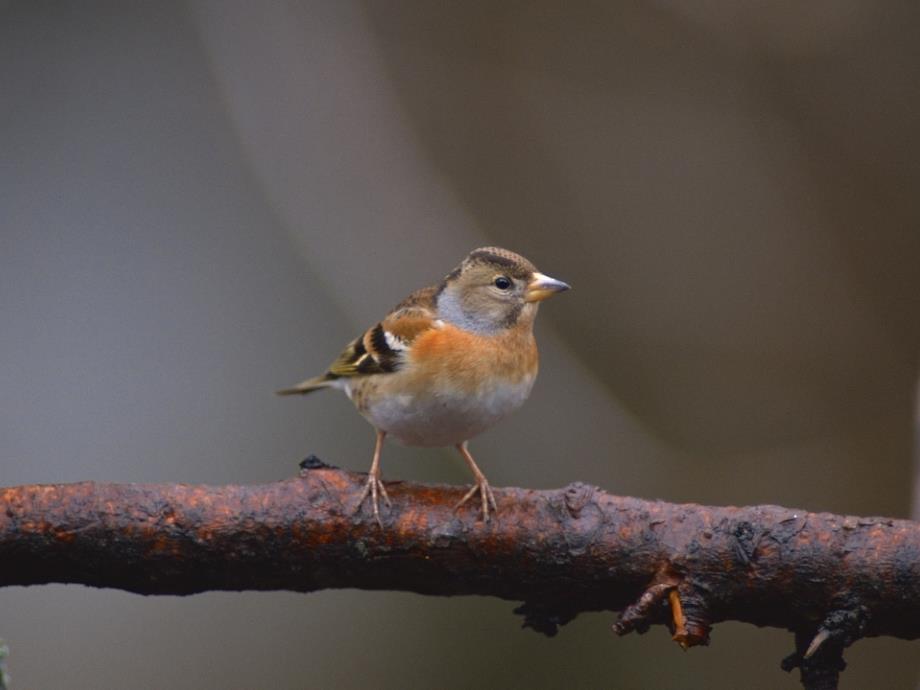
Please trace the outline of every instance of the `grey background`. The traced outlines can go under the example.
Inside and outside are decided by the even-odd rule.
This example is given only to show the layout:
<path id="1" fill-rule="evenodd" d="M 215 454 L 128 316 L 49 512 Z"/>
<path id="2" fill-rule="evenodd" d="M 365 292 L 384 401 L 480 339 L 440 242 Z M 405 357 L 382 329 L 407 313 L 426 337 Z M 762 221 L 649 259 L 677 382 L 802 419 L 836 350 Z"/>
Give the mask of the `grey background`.
<path id="1" fill-rule="evenodd" d="M 473 450 L 492 483 L 543 488 L 581 479 L 625 495 L 723 504 L 778 503 L 814 510 L 908 516 L 910 495 L 912 400 L 920 335 L 918 118 L 920 66 L 915 5 L 851 0 L 802 4 L 641 1 L 619 3 L 229 2 L 0 2 L 0 484 L 98 481 L 266 482 L 290 476 L 307 453 L 362 471 L 370 461 L 373 433 L 341 395 L 279 400 L 270 391 L 322 370 L 343 344 L 413 289 L 437 280 L 475 246 L 497 244 L 517 250 L 576 289 L 546 305 L 538 319 L 542 374 L 525 408 L 474 443 Z M 0 590 L 0 636 L 9 641 L 14 690 L 57 688 L 467 687 L 795 688 L 798 682 L 778 669 L 792 636 L 733 623 L 717 626 L 711 647 L 682 654 L 659 628 L 642 637 L 612 638 L 612 614 L 582 616 L 551 640 L 520 629 L 509 602 L 343 591 L 309 595 L 251 593 L 149 598 L 77 587 L 49 586 Z M 850 649 L 843 687 L 911 687 L 920 664 L 915 643 L 868 639 Z M 391 446 L 383 459 L 385 477 L 465 483 L 467 471 L 451 453 Z"/>

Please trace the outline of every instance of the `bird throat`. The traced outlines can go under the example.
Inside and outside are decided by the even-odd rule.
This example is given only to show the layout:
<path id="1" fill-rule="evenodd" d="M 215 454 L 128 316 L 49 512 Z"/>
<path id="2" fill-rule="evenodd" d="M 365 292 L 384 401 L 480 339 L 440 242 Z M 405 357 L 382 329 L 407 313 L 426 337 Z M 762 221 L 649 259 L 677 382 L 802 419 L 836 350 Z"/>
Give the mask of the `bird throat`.
<path id="1" fill-rule="evenodd" d="M 521 313 L 523 305 L 503 305 L 499 303 L 492 305 L 481 305 L 467 304 L 454 290 L 444 289 L 437 297 L 437 308 L 439 318 L 459 328 L 481 335 L 496 335 L 501 331 L 514 325 Z"/>

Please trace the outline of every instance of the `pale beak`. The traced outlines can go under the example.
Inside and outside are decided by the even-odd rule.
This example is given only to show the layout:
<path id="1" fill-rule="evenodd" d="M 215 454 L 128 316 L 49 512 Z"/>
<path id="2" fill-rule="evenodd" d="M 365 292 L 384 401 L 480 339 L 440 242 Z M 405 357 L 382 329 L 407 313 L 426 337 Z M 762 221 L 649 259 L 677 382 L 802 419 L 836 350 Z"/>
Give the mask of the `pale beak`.
<path id="1" fill-rule="evenodd" d="M 538 302 L 546 299 L 559 292 L 565 291 L 570 289 L 569 285 L 563 282 L 537 272 L 534 272 L 525 292 L 525 301 L 530 302 Z"/>

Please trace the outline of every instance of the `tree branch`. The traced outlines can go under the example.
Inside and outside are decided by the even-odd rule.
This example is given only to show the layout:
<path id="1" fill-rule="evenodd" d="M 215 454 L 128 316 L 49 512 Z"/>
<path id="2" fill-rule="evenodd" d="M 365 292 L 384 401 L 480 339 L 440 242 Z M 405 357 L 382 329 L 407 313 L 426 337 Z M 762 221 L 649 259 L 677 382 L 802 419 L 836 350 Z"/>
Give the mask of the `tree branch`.
<path id="1" fill-rule="evenodd" d="M 366 509 L 353 514 L 365 476 L 332 468 L 311 457 L 304 461 L 300 477 L 262 486 L 123 485 L 90 483 L 24 486 L 0 490 L 0 586 L 58 582 L 117 588 L 144 594 L 189 594 L 210 590 L 288 590 L 306 592 L 329 588 L 394 589 L 434 595 L 478 594 L 525 602 L 515 611 L 524 615 L 524 625 L 550 635 L 582 611 L 622 610 L 615 633 L 644 632 L 652 624 L 667 624 L 681 647 L 707 644 L 712 624 L 729 619 L 794 631 L 797 650 L 782 663 L 786 670 L 799 667 L 805 688 L 834 688 L 843 665 L 842 650 L 860 637 L 886 635 L 909 639 L 920 637 L 920 524 L 899 520 L 818 514 L 772 506 L 738 508 L 672 504 L 613 496 L 579 483 L 554 491 L 498 489 L 499 516 L 484 525 L 474 509 L 452 510 L 464 488 L 388 482 L 392 508 L 383 511 L 383 530 Z"/>

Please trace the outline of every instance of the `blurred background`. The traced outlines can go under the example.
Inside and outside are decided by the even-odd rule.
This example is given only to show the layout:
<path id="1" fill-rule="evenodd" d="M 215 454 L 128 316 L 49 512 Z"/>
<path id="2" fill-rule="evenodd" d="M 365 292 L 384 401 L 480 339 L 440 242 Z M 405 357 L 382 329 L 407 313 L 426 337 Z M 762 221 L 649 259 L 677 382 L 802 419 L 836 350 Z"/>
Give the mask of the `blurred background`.
<path id="1" fill-rule="evenodd" d="M 271 391 L 321 371 L 342 346 L 411 290 L 441 279 L 471 248 L 492 243 L 518 251 L 575 290 L 544 305 L 538 324 L 543 370 L 528 405 L 472 445 L 492 484 L 552 488 L 578 479 L 624 495 L 719 504 L 776 503 L 810 510 L 906 517 L 910 514 L 914 396 L 920 339 L 920 135 L 920 46 L 916 3 L 837 2 L 463 2 L 54 2 L 5 0 L 0 15 L 0 484 L 76 481 L 254 483 L 289 478 L 307 453 L 362 472 L 370 461 L 374 434 L 341 394 L 279 400 Z M 791 634 L 738 624 L 718 624 L 710 647 L 682 654 L 660 627 L 641 637 L 613 638 L 611 613 L 580 616 L 552 640 L 521 629 L 511 602 L 360 592 L 213 594 L 149 598 L 70 585 L 0 590 L 0 636 L 10 644 L 13 690 L 65 688 L 596 688 L 798 688 L 778 663 L 793 647 Z M 913 687 L 920 664 L 916 642 L 862 640 L 848 652 L 843 688 Z M 384 477 L 468 483 L 462 460 L 448 452 L 390 446 L 383 457 Z"/>

